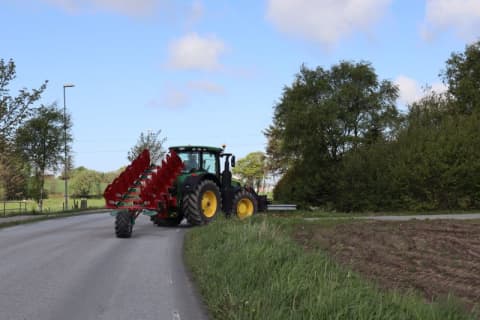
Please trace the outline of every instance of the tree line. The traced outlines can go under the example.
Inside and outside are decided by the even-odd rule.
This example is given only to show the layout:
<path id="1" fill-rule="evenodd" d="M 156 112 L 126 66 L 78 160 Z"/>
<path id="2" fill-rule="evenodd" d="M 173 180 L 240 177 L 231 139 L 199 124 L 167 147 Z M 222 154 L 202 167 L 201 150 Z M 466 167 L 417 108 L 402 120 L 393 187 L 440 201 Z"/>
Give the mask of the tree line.
<path id="1" fill-rule="evenodd" d="M 73 196 L 99 195 L 103 193 L 101 185 L 112 181 L 118 172 L 102 173 L 80 167 L 73 170 L 73 158 L 71 154 L 71 144 L 73 140 L 71 132 L 72 124 L 70 115 L 66 113 L 54 103 L 37 105 L 47 87 L 48 81 L 43 82 L 37 89 L 22 88 L 17 93 L 13 93 L 11 89 L 12 84 L 16 79 L 16 63 L 11 59 L 7 61 L 0 59 L 0 200 L 31 199 L 37 200 L 41 205 L 41 200 L 47 198 L 52 188 L 46 189 L 46 178 L 60 173 L 59 179 L 63 180 L 67 177 L 71 182 L 71 190 Z M 64 156 L 66 150 L 68 155 L 68 165 L 65 178 Z M 50 185 L 56 181 L 48 180 Z"/>
<path id="2" fill-rule="evenodd" d="M 6 61 L 0 58 L 0 197 L 4 199 L 18 199 L 33 198 L 39 200 L 44 197 L 45 173 L 58 171 L 64 162 L 63 154 L 66 146 L 68 153 L 72 139 L 70 131 L 71 127 L 70 117 L 64 115 L 55 103 L 44 105 L 36 106 L 47 86 L 48 80 L 40 85 L 38 89 L 21 88 L 17 94 L 12 94 L 10 86 L 16 78 L 16 66 L 13 60 Z"/>
<path id="3" fill-rule="evenodd" d="M 350 211 L 471 209 L 480 207 L 480 42 L 466 46 L 464 52 L 452 53 L 440 75 L 447 88 L 446 92 L 438 93 L 427 88 L 424 97 L 408 106 L 408 112 L 400 113 L 396 103 L 399 93 L 398 87 L 388 80 L 380 80 L 370 62 L 358 62 L 342 61 L 328 69 L 320 67 L 313 69 L 302 66 L 291 85 L 284 88 L 278 103 L 274 107 L 273 123 L 264 131 L 268 140 L 267 157 L 269 169 L 282 176 L 274 190 L 274 197 L 281 201 L 292 201 L 307 206 L 317 206 L 332 210 Z"/>

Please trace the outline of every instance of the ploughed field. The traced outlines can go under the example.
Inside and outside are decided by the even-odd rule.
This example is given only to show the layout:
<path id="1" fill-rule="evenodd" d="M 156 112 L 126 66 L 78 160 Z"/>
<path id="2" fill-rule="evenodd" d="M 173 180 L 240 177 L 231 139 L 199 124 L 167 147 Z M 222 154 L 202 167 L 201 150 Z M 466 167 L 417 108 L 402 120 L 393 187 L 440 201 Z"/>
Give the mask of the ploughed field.
<path id="1" fill-rule="evenodd" d="M 429 301 L 445 297 L 450 294 L 454 296 L 469 309 L 480 308 L 480 221 L 427 220 L 423 221 L 414 220 L 405 222 L 362 221 L 336 224 L 332 226 L 313 224 L 302 224 L 295 229 L 294 238 L 308 250 L 319 248 L 325 250 L 339 263 L 374 281 L 382 288 L 405 290 L 414 290 L 421 293 Z"/>

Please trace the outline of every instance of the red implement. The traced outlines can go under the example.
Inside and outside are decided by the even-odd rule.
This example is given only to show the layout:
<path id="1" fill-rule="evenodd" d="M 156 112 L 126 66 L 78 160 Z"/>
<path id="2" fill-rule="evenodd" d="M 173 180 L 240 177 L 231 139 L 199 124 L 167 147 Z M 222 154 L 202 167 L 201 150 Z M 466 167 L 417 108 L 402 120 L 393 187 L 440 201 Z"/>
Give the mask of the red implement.
<path id="1" fill-rule="evenodd" d="M 148 150 L 144 150 L 120 175 L 105 190 L 104 195 L 106 202 L 106 207 L 112 209 L 120 209 L 137 210 L 146 209 L 158 211 L 162 214 L 166 214 L 169 207 L 176 207 L 176 200 L 169 194 L 169 189 L 173 187 L 175 181 L 183 168 L 183 164 L 181 160 L 175 152 L 171 151 L 162 162 L 161 166 L 150 165 L 150 155 Z"/>
<path id="2" fill-rule="evenodd" d="M 123 199 L 125 195 L 129 192 L 129 188 L 134 187 L 138 181 L 140 177 L 140 175 L 148 169 L 150 165 L 150 154 L 148 150 L 144 150 L 111 184 L 107 186 L 104 193 L 104 197 L 106 201 L 107 208 L 117 208 L 116 204 Z"/>

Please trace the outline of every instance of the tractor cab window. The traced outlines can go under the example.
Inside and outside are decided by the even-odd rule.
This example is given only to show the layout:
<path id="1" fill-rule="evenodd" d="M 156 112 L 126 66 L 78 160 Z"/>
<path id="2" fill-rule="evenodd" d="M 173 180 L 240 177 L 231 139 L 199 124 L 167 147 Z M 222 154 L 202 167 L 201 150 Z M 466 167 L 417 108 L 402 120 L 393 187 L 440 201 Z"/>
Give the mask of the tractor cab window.
<path id="1" fill-rule="evenodd" d="M 206 171 L 213 174 L 216 174 L 216 158 L 215 154 L 209 153 L 203 153 L 203 159 L 202 168 Z"/>
<path id="2" fill-rule="evenodd" d="M 183 171 L 186 172 L 191 172 L 200 169 L 199 156 L 198 152 L 183 152 L 178 154 L 184 165 Z"/>

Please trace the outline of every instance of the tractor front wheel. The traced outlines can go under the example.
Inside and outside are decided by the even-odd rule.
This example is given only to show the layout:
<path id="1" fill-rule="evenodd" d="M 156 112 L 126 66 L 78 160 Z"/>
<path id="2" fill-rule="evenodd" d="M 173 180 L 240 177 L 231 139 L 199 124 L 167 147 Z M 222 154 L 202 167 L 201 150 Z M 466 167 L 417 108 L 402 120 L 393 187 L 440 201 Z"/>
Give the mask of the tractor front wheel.
<path id="1" fill-rule="evenodd" d="M 221 198 L 220 191 L 216 183 L 210 180 L 205 180 L 199 183 L 194 192 L 189 193 L 184 196 L 182 203 L 182 211 L 191 225 L 201 225 L 206 224 L 213 220 L 220 211 L 221 209 Z"/>
<path id="2" fill-rule="evenodd" d="M 121 211 L 116 215 L 115 222 L 115 232 L 117 237 L 120 238 L 130 238 L 132 233 L 133 227 L 133 214 L 128 211 Z"/>
<path id="3" fill-rule="evenodd" d="M 232 207 L 232 211 L 231 213 L 236 215 L 240 219 L 245 219 L 251 216 L 257 212 L 258 206 L 256 198 L 252 193 L 244 189 L 235 194 Z"/>

